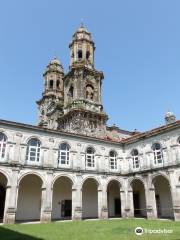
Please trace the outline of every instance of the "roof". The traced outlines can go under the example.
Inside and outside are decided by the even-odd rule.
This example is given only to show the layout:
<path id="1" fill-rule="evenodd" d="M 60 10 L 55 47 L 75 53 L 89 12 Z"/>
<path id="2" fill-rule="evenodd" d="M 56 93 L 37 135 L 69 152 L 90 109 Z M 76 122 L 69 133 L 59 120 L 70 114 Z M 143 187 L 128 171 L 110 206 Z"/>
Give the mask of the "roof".
<path id="1" fill-rule="evenodd" d="M 179 128 L 180 128 L 180 120 L 177 121 L 173 123 L 161 126 L 161 127 L 156 128 L 140 133 L 139 133 L 132 135 L 129 137 L 119 140 L 114 140 L 107 138 L 101 139 L 103 138 L 92 137 L 80 134 L 71 133 L 65 132 L 58 130 L 54 130 L 28 124 L 20 123 L 6 120 L 0 119 L 0 124 L 9 125 L 13 127 L 24 128 L 30 130 L 35 130 L 48 133 L 59 134 L 66 136 L 70 136 L 75 137 L 82 138 L 90 140 L 95 140 L 106 143 L 119 144 L 129 144 L 146 138 L 150 137 L 169 131 Z M 124 131 L 126 130 L 122 130 L 120 131 Z"/>

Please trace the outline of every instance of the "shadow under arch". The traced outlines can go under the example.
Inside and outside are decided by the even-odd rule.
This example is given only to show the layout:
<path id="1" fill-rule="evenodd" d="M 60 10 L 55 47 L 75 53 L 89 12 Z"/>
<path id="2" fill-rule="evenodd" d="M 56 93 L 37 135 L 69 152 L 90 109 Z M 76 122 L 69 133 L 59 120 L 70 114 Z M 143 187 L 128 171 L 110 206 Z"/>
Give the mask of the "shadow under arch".
<path id="1" fill-rule="evenodd" d="M 42 191 L 43 182 L 42 178 L 38 175 L 33 173 L 28 173 L 30 174 L 26 174 L 21 177 L 18 183 L 19 188 L 18 189 L 18 198 L 17 205 L 16 220 L 17 222 L 32 221 L 40 220 L 41 209 L 41 205 Z"/>
<path id="2" fill-rule="evenodd" d="M 100 188 L 99 181 L 95 178 L 91 177 L 87 177 L 82 183 L 82 217 L 83 219 L 94 218 L 98 218 L 98 189 Z"/>
<path id="3" fill-rule="evenodd" d="M 0 222 L 2 222 L 4 217 L 5 202 L 6 198 L 6 188 L 8 183 L 8 179 L 4 173 L 0 172 Z"/>
<path id="4" fill-rule="evenodd" d="M 135 179 L 131 179 L 131 181 L 129 183 L 132 190 L 133 196 L 134 215 L 134 217 L 140 217 L 147 218 L 147 213 L 146 198 L 145 189 L 145 185 L 142 179 L 140 178 L 133 178 Z"/>
<path id="5" fill-rule="evenodd" d="M 72 217 L 72 189 L 74 185 L 74 181 L 73 180 L 70 176 L 66 175 L 59 175 L 54 178 L 52 185 L 53 194 L 52 199 L 52 220 L 71 219 Z"/>
<path id="6" fill-rule="evenodd" d="M 107 199 L 108 213 L 108 217 L 121 217 L 121 204 L 120 191 L 121 186 L 122 188 L 121 182 L 117 179 L 110 179 L 107 184 Z"/>
<path id="7" fill-rule="evenodd" d="M 157 213 L 158 218 L 163 218 L 174 219 L 173 207 L 172 200 L 172 196 L 170 184 L 168 177 L 162 174 L 158 174 L 158 175 L 153 176 L 152 181 L 152 185 L 154 186 L 155 192 L 156 205 Z"/>

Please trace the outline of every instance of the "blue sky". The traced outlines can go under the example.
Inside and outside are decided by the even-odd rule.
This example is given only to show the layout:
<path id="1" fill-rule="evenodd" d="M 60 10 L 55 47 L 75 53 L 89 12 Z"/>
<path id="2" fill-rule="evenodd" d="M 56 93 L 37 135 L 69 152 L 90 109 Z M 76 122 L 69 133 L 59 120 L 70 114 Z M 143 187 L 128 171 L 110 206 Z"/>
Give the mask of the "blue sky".
<path id="1" fill-rule="evenodd" d="M 86 27 L 92 34 L 96 45 L 95 60 L 96 69 L 103 71 L 105 76 L 103 84 L 103 101 L 104 109 L 110 117 L 109 124 L 116 123 L 120 128 L 130 130 L 137 129 L 141 131 L 147 130 L 164 124 L 164 115 L 166 111 L 171 110 L 176 114 L 177 119 L 180 119 L 180 100 L 179 96 L 180 86 L 180 1 L 172 0 L 152 0 L 148 1 L 142 0 L 115 0 L 109 1 L 101 0 L 97 1 L 73 0 L 62 1 L 58 0 L 33 0 L 29 1 L 18 0 L 14 1 L 1 1 L 0 6 L 0 84 L 1 88 L 0 101 L 0 118 L 24 123 L 37 124 L 37 109 L 35 101 L 40 99 L 43 89 L 43 71 L 50 60 L 55 56 L 59 57 L 67 73 L 69 62 L 69 50 L 68 45 L 74 32 L 80 24 L 82 17 Z"/>

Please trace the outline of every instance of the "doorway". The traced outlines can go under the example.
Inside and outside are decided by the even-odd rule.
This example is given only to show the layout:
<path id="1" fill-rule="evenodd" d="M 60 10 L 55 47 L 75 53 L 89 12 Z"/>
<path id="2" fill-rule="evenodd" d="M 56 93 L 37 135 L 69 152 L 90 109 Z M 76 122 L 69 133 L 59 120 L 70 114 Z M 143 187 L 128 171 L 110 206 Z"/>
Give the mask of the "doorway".
<path id="1" fill-rule="evenodd" d="M 61 216 L 64 218 L 70 218 L 72 215 L 72 200 L 63 200 L 62 203 L 61 212 Z"/>
<path id="2" fill-rule="evenodd" d="M 115 216 L 121 216 L 121 203 L 120 198 L 116 198 L 115 200 L 114 198 L 114 208 Z"/>

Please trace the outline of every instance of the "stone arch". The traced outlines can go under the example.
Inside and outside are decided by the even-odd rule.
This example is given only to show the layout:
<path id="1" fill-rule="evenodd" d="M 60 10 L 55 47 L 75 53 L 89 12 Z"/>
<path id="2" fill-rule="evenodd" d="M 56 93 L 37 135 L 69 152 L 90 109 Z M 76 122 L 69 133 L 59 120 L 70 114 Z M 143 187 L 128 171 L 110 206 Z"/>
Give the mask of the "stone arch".
<path id="1" fill-rule="evenodd" d="M 100 190 L 101 186 L 99 181 L 96 177 L 92 176 L 89 176 L 84 179 L 83 179 L 81 187 L 82 191 L 82 217 L 85 218 L 98 218 L 98 193 Z"/>
<path id="2" fill-rule="evenodd" d="M 111 177 L 107 180 L 106 185 L 106 190 L 108 186 L 108 184 L 112 181 L 117 181 L 122 189 L 123 190 L 124 190 L 124 186 L 123 185 L 122 180 L 117 177 Z"/>
<path id="3" fill-rule="evenodd" d="M 28 142 L 32 139 L 36 139 L 40 142 L 41 146 L 43 142 L 42 139 L 42 138 L 37 135 L 34 135 L 26 137 L 24 141 L 26 145 L 27 143 L 28 145 Z"/>
<path id="4" fill-rule="evenodd" d="M 115 153 L 118 158 L 118 153 L 116 149 L 113 148 L 109 149 L 108 154 L 109 157 L 110 152 L 115 152 Z"/>
<path id="5" fill-rule="evenodd" d="M 73 148 L 72 144 L 68 141 L 63 140 L 61 141 L 56 141 L 55 144 L 55 149 L 59 150 L 60 146 L 60 145 L 64 143 L 68 145 L 70 150 L 73 150 Z"/>
<path id="6" fill-rule="evenodd" d="M 57 180 L 62 177 L 65 177 L 69 179 L 72 183 L 72 187 L 74 188 L 76 186 L 74 178 L 70 175 L 66 174 L 57 174 L 59 175 L 55 176 L 52 182 L 51 187 L 53 189 L 54 184 L 56 181 Z"/>
<path id="7" fill-rule="evenodd" d="M 156 203 L 157 213 L 158 218 L 170 218 L 170 219 L 174 218 L 173 210 L 172 195 L 170 181 L 167 175 L 163 173 L 157 173 L 159 174 L 154 174 L 152 177 L 152 186 L 154 186 Z"/>
<path id="8" fill-rule="evenodd" d="M 67 219 L 72 218 L 72 190 L 74 187 L 75 183 L 73 177 L 67 174 L 59 174 L 61 175 L 57 175 L 53 180 L 52 185 L 53 196 L 52 194 L 52 219 L 54 220 L 63 219 Z"/>
<path id="9" fill-rule="evenodd" d="M 12 134 L 11 134 L 7 131 L 3 129 L 0 129 L 0 133 L 4 134 L 6 136 L 7 140 L 7 141 L 11 141 L 11 140 L 13 136 Z"/>
<path id="10" fill-rule="evenodd" d="M 40 173 L 33 171 L 29 171 L 24 173 L 23 173 L 19 176 L 18 181 L 18 188 L 19 186 L 19 185 L 22 179 L 27 176 L 30 175 L 35 175 L 41 179 L 42 183 L 42 188 L 46 187 L 46 182 L 44 178 Z"/>
<path id="11" fill-rule="evenodd" d="M 146 183 L 144 182 L 143 178 L 139 177 L 134 177 L 129 180 L 129 185 L 132 190 L 133 197 L 134 215 L 136 217 L 147 217 L 147 212 L 146 199 L 146 195 L 145 191 L 146 187 Z"/>
<path id="12" fill-rule="evenodd" d="M 7 180 L 7 186 L 11 186 L 11 180 L 12 180 L 7 172 L 6 172 L 2 169 L 0 169 L 0 174 L 4 175 Z"/>
<path id="13" fill-rule="evenodd" d="M 8 185 L 8 180 L 9 182 L 7 174 L 3 173 L 5 172 L 0 170 L 0 222 L 2 222 L 4 217 L 5 204 L 6 198 L 6 189 Z"/>
<path id="14" fill-rule="evenodd" d="M 82 180 L 81 185 L 81 190 L 83 186 L 83 185 L 85 182 L 85 181 L 89 179 L 93 179 L 96 183 L 98 187 L 98 190 L 102 190 L 102 185 L 100 181 L 97 177 L 93 176 L 89 175 L 91 176 L 87 176 Z"/>
<path id="15" fill-rule="evenodd" d="M 138 180 L 143 184 L 144 188 L 146 187 L 146 183 L 142 177 L 138 176 L 134 177 L 129 178 L 128 183 L 128 189 L 131 190 L 132 189 L 132 185 L 131 187 L 133 181 L 137 180 L 138 182 Z"/>
<path id="16" fill-rule="evenodd" d="M 108 213 L 108 217 L 121 217 L 121 201 L 120 192 L 120 188 L 122 188 L 122 184 L 120 180 L 116 177 L 110 177 L 112 178 L 108 179 L 106 186 L 107 194 L 107 201 Z"/>
<path id="17" fill-rule="evenodd" d="M 159 173 L 155 173 L 151 175 L 151 185 L 153 186 L 154 179 L 159 176 L 161 176 L 165 178 L 169 183 L 170 181 L 169 177 L 166 173 L 160 172 Z"/>
<path id="18" fill-rule="evenodd" d="M 159 144 L 161 149 L 163 149 L 164 146 L 163 143 L 161 143 L 158 139 L 157 141 L 153 141 L 151 145 L 151 149 L 153 150 L 154 146 L 157 144 Z"/>
<path id="19" fill-rule="evenodd" d="M 85 154 L 88 148 L 92 148 L 94 152 L 94 154 L 98 152 L 97 151 L 93 145 L 87 145 L 86 147 L 85 145 L 84 151 L 85 149 Z"/>
<path id="20" fill-rule="evenodd" d="M 18 183 L 18 193 L 17 206 L 16 217 L 16 221 L 27 221 L 40 220 L 41 208 L 43 179 L 41 175 L 35 172 L 29 172 L 24 174 L 19 178 Z"/>

